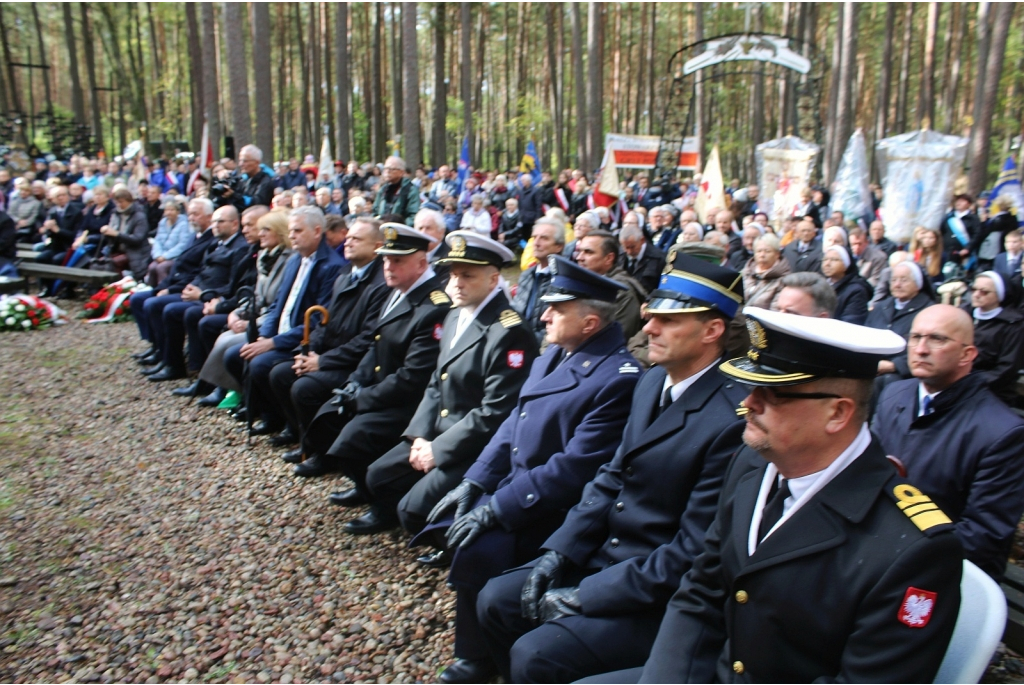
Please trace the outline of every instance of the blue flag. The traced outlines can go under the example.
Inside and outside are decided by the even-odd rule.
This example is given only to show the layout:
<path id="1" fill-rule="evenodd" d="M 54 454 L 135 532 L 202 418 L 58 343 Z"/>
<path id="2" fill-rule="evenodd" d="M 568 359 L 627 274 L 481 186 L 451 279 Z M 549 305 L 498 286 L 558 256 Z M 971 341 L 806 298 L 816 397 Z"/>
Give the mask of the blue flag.
<path id="1" fill-rule="evenodd" d="M 459 160 L 457 164 L 457 176 L 459 185 L 458 189 L 459 195 L 463 191 L 465 182 L 469 175 L 470 159 L 469 144 L 468 137 L 465 136 Z"/>
<path id="2" fill-rule="evenodd" d="M 1001 197 L 1009 201 L 1012 213 L 1019 218 L 1024 207 L 1024 193 L 1018 175 L 1017 167 L 1012 157 L 1008 157 L 999 175 L 995 186 L 992 190 L 990 197 L 990 202 L 996 198 Z"/>
<path id="3" fill-rule="evenodd" d="M 527 145 L 524 156 L 522 158 L 519 169 L 521 173 L 529 173 L 534 184 L 540 183 L 542 174 L 540 162 L 535 143 L 532 139 Z"/>

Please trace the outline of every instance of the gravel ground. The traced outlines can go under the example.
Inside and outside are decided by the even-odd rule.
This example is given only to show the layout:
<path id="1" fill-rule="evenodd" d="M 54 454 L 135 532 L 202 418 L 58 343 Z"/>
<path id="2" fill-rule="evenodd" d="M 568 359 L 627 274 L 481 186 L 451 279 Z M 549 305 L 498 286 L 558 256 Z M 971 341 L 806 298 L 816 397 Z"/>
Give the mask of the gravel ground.
<path id="1" fill-rule="evenodd" d="M 451 656 L 454 594 L 445 588 L 444 573 L 419 567 L 403 533 L 354 538 L 339 529 L 350 514 L 329 506 L 326 495 L 348 484 L 342 476 L 308 481 L 296 479 L 262 437 L 248 450 L 241 425 L 215 410 L 185 407 L 185 401 L 168 395 L 173 383 L 148 383 L 127 355 L 141 349 L 134 325 L 75 323 L 39 332 L 3 334 L 0 338 L 0 638 L 0 682 L 430 682 Z"/>
<path id="2" fill-rule="evenodd" d="M 343 476 L 298 481 L 261 437 L 248 449 L 240 424 L 213 410 L 190 407 L 167 393 L 173 384 L 144 381 L 127 355 L 141 348 L 133 324 L 95 325 L 77 322 L 44 331 L 0 335 L 0 578 L 0 682 L 432 682 L 451 656 L 454 596 L 445 586 L 443 572 L 419 567 L 403 533 L 358 538 L 341 533 L 340 524 L 352 515 L 328 506 L 326 495 L 348 485 Z M 983 683 L 1024 683 L 1024 659 L 1000 646 Z M 1019 532 L 1014 557 L 1024 554 L 1024 535 Z"/>

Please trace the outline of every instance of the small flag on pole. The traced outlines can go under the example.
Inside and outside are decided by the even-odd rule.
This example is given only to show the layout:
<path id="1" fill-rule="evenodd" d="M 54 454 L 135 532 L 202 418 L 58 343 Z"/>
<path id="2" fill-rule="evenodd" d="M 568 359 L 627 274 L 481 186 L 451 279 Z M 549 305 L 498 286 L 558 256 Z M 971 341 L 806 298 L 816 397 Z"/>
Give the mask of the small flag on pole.
<path id="1" fill-rule="evenodd" d="M 612 207 L 619 199 L 619 180 L 613 151 L 609 148 L 605 151 L 598 182 L 593 191 L 593 201 L 596 206 Z"/>
<path id="2" fill-rule="evenodd" d="M 457 175 L 459 187 L 458 191 L 461 195 L 465 181 L 468 177 L 470 164 L 469 138 L 465 136 L 460 156 L 457 165 Z"/>
<path id="3" fill-rule="evenodd" d="M 542 171 L 538 154 L 534 140 L 530 140 L 527 145 L 526 149 L 521 161 L 519 169 L 521 173 L 529 173 L 534 184 L 540 183 Z"/>
<path id="4" fill-rule="evenodd" d="M 725 207 L 724 187 L 721 170 L 718 146 L 716 145 L 709 156 L 698 190 L 694 208 L 701 223 L 706 221 L 707 210 L 716 207 L 720 209 Z"/>

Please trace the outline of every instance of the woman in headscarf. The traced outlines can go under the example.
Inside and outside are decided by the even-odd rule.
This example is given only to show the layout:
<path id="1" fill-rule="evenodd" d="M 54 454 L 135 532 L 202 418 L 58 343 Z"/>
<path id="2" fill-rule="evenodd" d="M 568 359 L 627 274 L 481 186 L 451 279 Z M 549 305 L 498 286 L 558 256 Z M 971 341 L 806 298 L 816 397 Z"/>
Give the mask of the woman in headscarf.
<path id="1" fill-rule="evenodd" d="M 765 234 L 755 239 L 753 245 L 753 256 L 746 264 L 742 271 L 745 302 L 747 306 L 769 309 L 782 286 L 781 279 L 791 272 L 788 262 L 781 258 L 781 249 L 778 238 L 772 234 Z"/>
<path id="2" fill-rule="evenodd" d="M 973 283 L 970 303 L 962 306 L 974 320 L 974 344 L 978 352 L 973 364 L 973 371 L 984 377 L 991 391 L 1008 404 L 1012 404 L 1016 396 L 1016 382 L 1020 361 L 1021 344 L 1024 339 L 1024 318 L 1015 306 L 1019 295 L 1016 284 L 994 271 L 985 271 L 976 276 Z"/>
<path id="3" fill-rule="evenodd" d="M 826 248 L 822 260 L 821 271 L 836 291 L 837 303 L 833 318 L 860 325 L 864 323 L 868 315 L 867 305 L 872 296 L 873 289 L 858 273 L 853 264 L 853 260 L 848 248 L 842 245 L 833 245 Z"/>

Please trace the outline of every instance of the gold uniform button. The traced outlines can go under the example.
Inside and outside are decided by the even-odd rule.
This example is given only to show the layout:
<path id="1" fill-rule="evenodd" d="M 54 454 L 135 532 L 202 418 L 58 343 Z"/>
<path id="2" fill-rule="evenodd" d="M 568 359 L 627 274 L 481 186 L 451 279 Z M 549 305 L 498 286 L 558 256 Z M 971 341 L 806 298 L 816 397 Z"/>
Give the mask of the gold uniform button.
<path id="1" fill-rule="evenodd" d="M 381 335 L 379 334 L 377 334 L 374 339 L 376 341 L 377 341 L 381 340 Z"/>
<path id="2" fill-rule="evenodd" d="M 448 374 L 446 373 L 442 373 L 440 377 L 441 380 L 444 381 L 448 379 Z"/>
<path id="3" fill-rule="evenodd" d="M 748 600 L 749 597 L 747 592 L 740 590 L 735 593 L 735 599 L 737 603 L 741 604 L 745 604 Z"/>
<path id="4" fill-rule="evenodd" d="M 380 372 L 381 368 L 380 366 L 375 366 L 374 371 L 376 372 Z"/>
<path id="5" fill-rule="evenodd" d="M 744 664 L 740 661 L 735 661 L 733 664 L 733 669 L 736 674 L 743 674 L 745 670 Z"/>
<path id="6" fill-rule="evenodd" d="M 447 409 L 442 409 L 440 413 L 440 416 L 443 418 L 447 417 L 449 413 Z"/>

